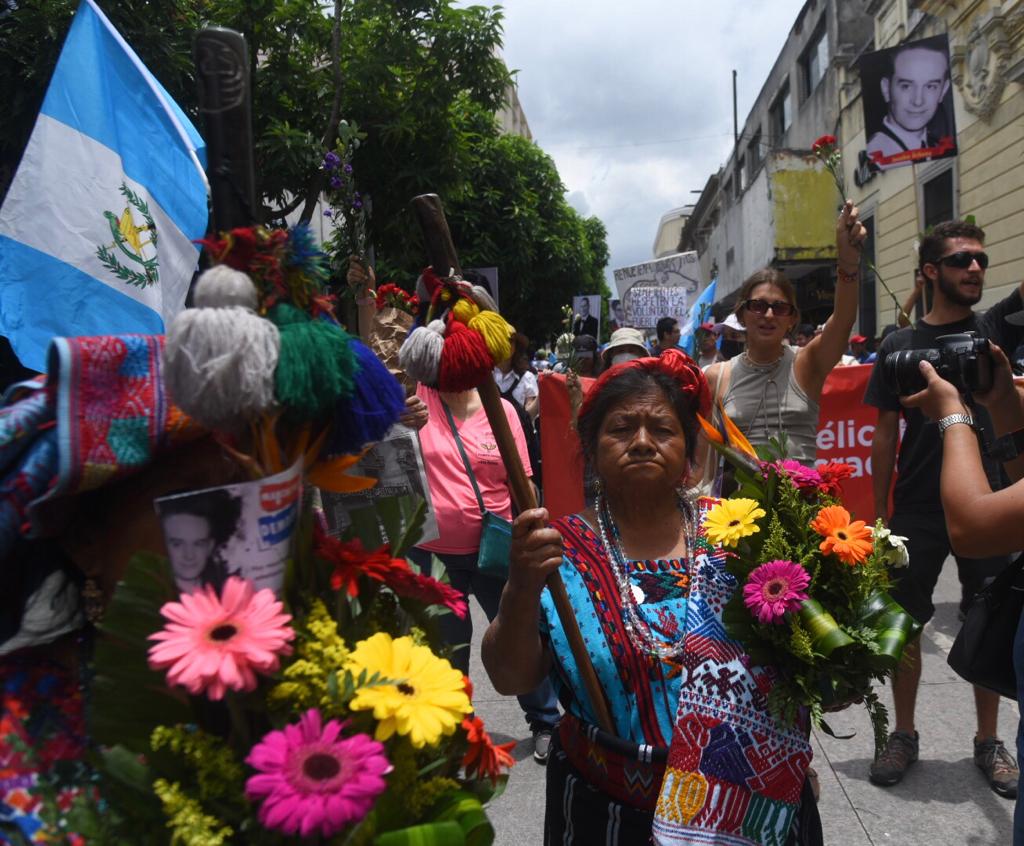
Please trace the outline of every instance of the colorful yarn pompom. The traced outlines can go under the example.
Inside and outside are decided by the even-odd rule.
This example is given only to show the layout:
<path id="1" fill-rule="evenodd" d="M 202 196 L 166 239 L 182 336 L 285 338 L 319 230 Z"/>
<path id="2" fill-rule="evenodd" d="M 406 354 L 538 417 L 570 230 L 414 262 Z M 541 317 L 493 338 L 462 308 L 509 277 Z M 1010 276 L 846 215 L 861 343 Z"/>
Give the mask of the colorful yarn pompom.
<path id="1" fill-rule="evenodd" d="M 175 403 L 200 424 L 210 429 L 230 431 L 275 407 L 275 371 L 278 365 L 281 340 L 277 327 L 246 308 L 234 306 L 222 308 L 193 308 L 182 311 L 168 327 L 164 352 L 164 375 L 168 390 Z"/>
<path id="2" fill-rule="evenodd" d="M 505 361 L 512 355 L 511 337 L 515 332 L 514 328 L 495 311 L 481 311 L 468 322 L 469 328 L 480 334 L 483 338 L 495 364 Z"/>
<path id="3" fill-rule="evenodd" d="M 431 386 L 437 385 L 442 355 L 444 326 L 443 321 L 435 320 L 425 327 L 418 327 L 412 331 L 399 350 L 399 360 L 400 366 L 410 379 Z"/>
<path id="4" fill-rule="evenodd" d="M 351 345 L 358 363 L 359 369 L 352 395 L 339 401 L 335 409 L 332 429 L 326 445 L 327 452 L 332 455 L 357 453 L 369 443 L 379 441 L 394 424 L 405 409 L 405 392 L 401 385 L 368 347 L 356 340 L 352 340 Z"/>
<path id="5" fill-rule="evenodd" d="M 281 334 L 280 355 L 275 377 L 277 398 L 291 419 L 311 420 L 329 413 L 340 399 L 353 394 L 354 378 L 358 368 L 355 353 L 351 348 L 353 340 L 339 325 L 324 319 L 312 319 L 303 311 L 288 303 L 280 302 L 271 309 L 268 316 L 279 329 Z"/>
<path id="6" fill-rule="evenodd" d="M 485 378 L 489 378 L 495 362 L 481 334 L 456 321 L 449 321 L 441 357 L 438 386 L 441 391 L 459 392 L 476 388 Z M 486 313 L 482 313 L 473 320 L 478 320 Z"/>
<path id="7" fill-rule="evenodd" d="M 237 306 L 256 311 L 258 306 L 258 294 L 254 283 L 246 273 L 222 264 L 207 269 L 199 277 L 195 285 L 193 301 L 196 308 Z"/>
<path id="8" fill-rule="evenodd" d="M 468 298 L 460 298 L 455 304 L 452 309 L 452 314 L 455 319 L 464 324 L 469 324 L 472 318 L 480 313 L 480 309 L 475 302 Z"/>

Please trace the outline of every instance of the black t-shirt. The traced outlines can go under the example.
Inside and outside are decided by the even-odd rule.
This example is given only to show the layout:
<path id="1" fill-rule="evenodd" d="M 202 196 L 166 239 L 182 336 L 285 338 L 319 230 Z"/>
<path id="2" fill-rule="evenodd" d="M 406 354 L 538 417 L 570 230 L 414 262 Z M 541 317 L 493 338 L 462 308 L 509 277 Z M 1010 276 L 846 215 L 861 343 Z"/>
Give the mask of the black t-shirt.
<path id="1" fill-rule="evenodd" d="M 889 354 L 898 350 L 936 348 L 935 339 L 943 335 L 974 331 L 998 345 L 1005 351 L 1013 351 L 1024 339 L 1024 328 L 1006 323 L 1005 316 L 1024 308 L 1018 289 L 981 315 L 972 314 L 968 319 L 939 326 L 931 325 L 920 319 L 914 328 L 909 327 L 893 332 L 881 342 L 863 402 L 881 410 L 900 411 L 906 424 L 897 459 L 897 478 L 894 494 L 895 510 L 941 511 L 940 484 L 942 442 L 935 422 L 928 420 L 920 410 L 904 408 L 894 387 L 886 376 L 884 362 Z M 1005 482 L 1001 467 L 997 461 L 983 457 L 986 473 L 994 490 L 1003 487 Z M 992 424 L 986 410 L 979 406 L 973 411 L 973 416 L 988 438 L 992 438 Z"/>

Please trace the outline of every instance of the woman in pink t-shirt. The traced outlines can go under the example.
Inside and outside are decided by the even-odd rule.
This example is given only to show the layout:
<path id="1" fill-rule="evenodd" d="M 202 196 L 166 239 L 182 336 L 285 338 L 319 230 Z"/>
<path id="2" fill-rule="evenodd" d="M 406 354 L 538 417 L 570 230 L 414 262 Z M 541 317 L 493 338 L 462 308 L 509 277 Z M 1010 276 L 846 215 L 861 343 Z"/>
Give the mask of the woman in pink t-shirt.
<path id="1" fill-rule="evenodd" d="M 489 621 L 496 616 L 504 580 L 478 572 L 477 562 L 482 526 L 480 508 L 445 411 L 446 404 L 470 462 L 486 510 L 509 519 L 513 516 L 507 473 L 477 391 L 454 393 L 442 392 L 420 385 L 416 393 L 427 406 L 428 422 L 419 432 L 427 477 L 439 531 L 439 537 L 410 551 L 409 557 L 428 572 L 432 553 L 444 563 L 452 586 L 460 591 L 467 600 L 470 593 L 475 595 Z M 548 680 L 530 694 L 518 697 L 535 738 L 535 758 L 541 763 L 546 762 L 551 731 L 558 719 L 557 699 Z M 450 613 L 440 618 L 440 628 L 447 642 L 455 647 L 452 664 L 468 675 L 472 624 L 470 614 L 462 621 Z M 517 412 L 511 404 L 502 399 L 502 404 L 524 468 L 530 474 L 530 463 L 526 443 Z"/>

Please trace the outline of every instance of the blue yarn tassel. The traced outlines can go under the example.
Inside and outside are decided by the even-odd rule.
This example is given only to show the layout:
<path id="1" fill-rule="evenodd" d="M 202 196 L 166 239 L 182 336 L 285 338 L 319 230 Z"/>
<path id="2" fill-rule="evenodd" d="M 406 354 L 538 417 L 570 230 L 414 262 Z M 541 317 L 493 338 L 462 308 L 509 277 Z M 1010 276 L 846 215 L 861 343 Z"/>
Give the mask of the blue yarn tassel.
<path id="1" fill-rule="evenodd" d="M 405 393 L 401 385 L 369 348 L 353 338 L 350 342 L 350 347 L 355 354 L 359 367 L 355 382 L 355 389 L 350 397 L 341 399 L 336 405 L 333 426 L 326 447 L 327 454 L 335 455 L 356 453 L 369 443 L 380 440 L 398 419 L 405 409 Z"/>

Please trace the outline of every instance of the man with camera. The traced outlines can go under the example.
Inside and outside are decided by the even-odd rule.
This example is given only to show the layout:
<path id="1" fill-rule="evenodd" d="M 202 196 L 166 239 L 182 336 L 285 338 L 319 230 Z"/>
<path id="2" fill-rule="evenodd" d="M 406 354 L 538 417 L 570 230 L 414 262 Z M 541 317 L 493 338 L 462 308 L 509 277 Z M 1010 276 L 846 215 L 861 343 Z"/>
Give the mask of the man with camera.
<path id="1" fill-rule="evenodd" d="M 911 562 L 892 589 L 893 598 L 924 625 L 934 614 L 932 596 L 943 564 L 951 551 L 939 490 L 942 453 L 941 428 L 916 408 L 903 408 L 899 397 L 922 389 L 920 360 L 930 360 L 968 389 L 986 388 L 977 382 L 991 376 L 991 361 L 984 338 L 1012 351 L 1024 338 L 1024 328 L 1006 323 L 1005 317 L 1024 308 L 1020 288 L 979 316 L 972 309 L 981 299 L 988 258 L 983 249 L 984 231 L 970 222 L 954 221 L 936 226 L 919 244 L 919 268 L 933 292 L 931 310 L 915 325 L 892 333 L 881 343 L 864 401 L 879 409 L 871 456 L 876 516 L 886 521 L 894 534 L 906 537 Z M 921 652 L 919 639 L 906 647 L 905 660 L 893 678 L 895 725 L 885 748 L 871 765 L 870 780 L 879 786 L 897 784 L 918 756 L 918 736 L 914 722 L 916 698 L 921 675 Z M 1017 796 L 1018 771 L 1016 762 L 997 736 L 998 694 L 975 687 L 977 730 L 974 741 L 974 759 L 996 793 L 1009 799 Z M 1006 554 L 975 559 L 955 555 L 963 595 L 960 609 L 964 609 L 986 580 L 995 576 L 1009 563 Z M 986 458 L 985 471 L 994 490 L 1005 486 L 998 462 Z M 973 418 L 988 433 L 993 428 L 986 412 L 979 407 Z M 898 471 L 891 513 L 888 501 L 894 465 Z M 901 443 L 898 436 L 901 412 L 907 425 Z M 977 335 L 939 341 L 943 337 L 971 332 Z"/>
<path id="2" fill-rule="evenodd" d="M 1014 382 L 1009 361 L 1001 349 L 993 346 L 994 371 L 991 390 L 974 396 L 990 413 L 998 440 L 990 451 L 997 454 L 1014 485 L 994 492 L 986 476 L 979 439 L 971 424 L 974 410 L 965 405 L 955 380 L 947 381 L 928 362 L 919 365 L 926 389 L 903 399 L 904 405 L 918 409 L 941 426 L 945 423 L 941 476 L 941 495 L 950 537 L 955 550 L 972 555 L 992 555 L 1024 549 L 1024 521 L 1020 520 L 1024 504 L 1024 484 L 1019 483 L 1024 476 L 1024 399 Z M 1024 803 L 1018 803 L 1014 815 L 1014 846 L 1024 846 Z M 1024 655 L 1024 629 L 1019 624 L 1013 646 L 1014 661 L 1019 663 Z M 1018 701 L 1024 701 L 1024 677 L 1017 676 Z M 1017 754 L 1021 755 L 1024 738 L 1018 727 Z M 1024 312 L 1009 317 L 1024 324 Z"/>

